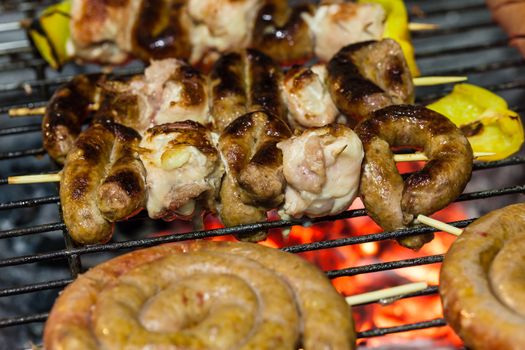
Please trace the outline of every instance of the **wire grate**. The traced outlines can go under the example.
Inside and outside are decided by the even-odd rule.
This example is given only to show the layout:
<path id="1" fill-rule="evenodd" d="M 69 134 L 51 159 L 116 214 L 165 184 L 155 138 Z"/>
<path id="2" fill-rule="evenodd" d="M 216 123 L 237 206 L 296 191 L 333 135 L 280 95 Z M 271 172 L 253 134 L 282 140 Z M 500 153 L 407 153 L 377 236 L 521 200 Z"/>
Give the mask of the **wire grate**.
<path id="1" fill-rule="evenodd" d="M 283 228 L 299 225 L 305 226 L 328 221 L 344 220 L 365 216 L 366 211 L 359 209 L 350 210 L 334 216 L 312 219 L 280 220 L 228 228 L 184 233 L 174 233 L 157 237 L 124 240 L 105 244 L 75 247 L 67 235 L 66 228 L 60 216 L 59 221 L 26 227 L 19 227 L 0 231 L 0 239 L 10 238 L 56 232 L 64 234 L 64 244 L 60 249 L 0 259 L 0 268 L 54 261 L 69 265 L 70 277 L 0 289 L 0 298 L 62 288 L 73 281 L 82 270 L 82 257 L 99 253 L 116 252 L 141 248 L 169 242 L 225 236 L 234 234 L 254 232 L 262 229 Z M 21 70 L 33 70 L 34 78 L 21 83 L 16 81 L 0 85 L 0 113 L 5 114 L 11 108 L 25 107 L 29 108 L 45 106 L 49 91 L 69 79 L 72 73 L 51 77 L 45 69 L 43 59 L 35 56 L 27 40 L 15 40 L 0 44 L 0 73 Z M 281 249 L 291 253 L 300 253 L 395 239 L 437 231 L 425 226 L 417 226 L 389 232 L 374 233 L 289 246 Z M 328 277 L 336 278 L 423 265 L 440 263 L 444 255 L 433 255 L 423 257 L 378 263 L 326 271 Z M 453 47 L 417 49 L 417 58 L 423 60 L 437 60 L 449 56 L 488 52 L 506 48 L 508 40 L 501 36 L 483 42 Z M 482 64 L 475 64 L 458 67 L 447 67 L 438 74 L 449 75 L 468 75 L 498 72 L 508 69 L 519 69 L 525 66 L 525 62 L 518 58 L 508 58 Z M 448 27 L 414 35 L 418 42 L 437 39 L 444 43 L 449 35 L 469 35 L 477 31 L 496 27 L 484 17 L 475 23 Z M 432 20 L 452 12 L 466 16 L 473 11 L 486 11 L 483 2 L 464 5 L 451 1 L 444 1 L 445 5 L 421 0 L 415 4 L 422 8 L 429 7 L 424 13 L 426 18 Z M 357 333 L 359 338 L 367 338 L 419 329 L 446 326 L 445 319 L 439 318 L 431 320 L 392 327 L 371 329 Z M 525 193 L 525 185 L 514 185 L 499 188 L 463 193 L 456 202 L 471 201 Z M 0 211 L 11 211 L 41 207 L 50 204 L 59 205 L 60 198 L 55 194 L 21 200 L 11 200 L 0 204 Z M 43 148 L 34 146 L 26 149 L 1 151 L 0 160 L 23 162 L 33 156 L 45 155 Z M 0 319 L 0 328 L 17 326 L 46 320 L 48 312 L 36 312 L 28 315 L 20 315 Z M 473 166 L 476 171 L 525 165 L 525 157 L 517 156 L 494 162 L 478 162 Z M 517 79 L 498 83 L 484 82 L 480 84 L 495 92 L 525 91 L 525 81 Z M 29 135 L 40 131 L 40 124 L 34 122 L 0 129 L 0 137 L 11 137 L 15 135 Z M 33 2 L 17 2 L 9 1 L 0 5 L 0 9 L 7 11 L 18 11 L 29 15 L 45 4 L 53 2 L 42 1 L 38 4 Z M 419 94 L 418 101 L 427 103 L 441 96 L 449 90 L 445 88 L 438 92 Z M 438 286 L 431 286 L 423 291 L 406 295 L 405 298 L 436 294 Z M 124 76 L 139 73 L 140 68 L 124 68 L 115 74 Z M 475 219 L 450 222 L 454 226 L 463 228 Z M 146 220 L 146 215 L 139 215 L 132 220 Z M 0 185 L 7 185 L 7 178 L 0 179 Z M 5 25 L 6 31 L 16 29 Z M 519 105 L 515 109 L 522 110 L 525 106 Z M 15 174 L 1 174 L 5 176 Z"/>

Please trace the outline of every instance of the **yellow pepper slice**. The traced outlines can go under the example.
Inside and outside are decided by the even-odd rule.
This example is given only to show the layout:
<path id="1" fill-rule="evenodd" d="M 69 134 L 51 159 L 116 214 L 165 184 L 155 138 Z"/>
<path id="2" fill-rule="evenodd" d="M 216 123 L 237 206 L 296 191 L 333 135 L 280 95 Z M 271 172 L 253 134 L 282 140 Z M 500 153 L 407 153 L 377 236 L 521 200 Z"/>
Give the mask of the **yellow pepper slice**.
<path id="1" fill-rule="evenodd" d="M 520 116 L 513 111 L 509 110 L 505 100 L 493 93 L 481 87 L 469 84 L 457 84 L 450 94 L 431 104 L 427 107 L 446 116 L 460 128 L 468 138 L 472 146 L 474 152 L 493 152 L 495 155 L 478 158 L 484 161 L 492 161 L 506 158 L 519 150 L 524 141 L 524 131 Z"/>
<path id="2" fill-rule="evenodd" d="M 404 1 L 400 0 L 358 0 L 359 3 L 375 3 L 379 4 L 384 8 L 386 15 L 386 20 L 383 38 L 390 38 L 395 40 L 400 44 L 412 75 L 412 76 L 416 77 L 421 75 L 416 63 L 414 47 L 411 42 L 410 33 L 408 26 L 408 16 Z"/>
<path id="3" fill-rule="evenodd" d="M 54 69 L 60 68 L 69 58 L 66 49 L 66 45 L 70 35 L 70 30 L 69 26 L 70 20 L 71 0 L 66 0 L 57 4 L 47 7 L 38 18 L 34 19 L 32 23 L 29 25 L 28 32 L 36 47 L 45 61 L 49 63 Z"/>

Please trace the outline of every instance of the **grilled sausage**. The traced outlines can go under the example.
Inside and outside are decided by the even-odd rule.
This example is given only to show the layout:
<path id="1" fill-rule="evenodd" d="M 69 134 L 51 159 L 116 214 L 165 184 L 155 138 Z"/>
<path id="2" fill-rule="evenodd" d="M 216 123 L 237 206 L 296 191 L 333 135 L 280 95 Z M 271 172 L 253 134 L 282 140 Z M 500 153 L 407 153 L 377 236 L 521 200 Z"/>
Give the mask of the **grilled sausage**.
<path id="1" fill-rule="evenodd" d="M 215 129 L 221 132 L 234 120 L 247 112 L 264 111 L 286 121 L 287 110 L 280 92 L 280 83 L 282 79 L 282 69 L 270 58 L 257 50 L 249 49 L 238 53 L 233 53 L 222 56 L 213 67 L 210 86 L 211 94 L 211 114 Z"/>
<path id="2" fill-rule="evenodd" d="M 498 349 L 505 350 L 525 348 L 525 294 L 523 274 L 525 266 L 524 252 L 525 248 L 525 204 L 516 204 L 492 212 L 471 223 L 453 244 L 446 255 L 441 268 L 439 289 L 444 310 L 444 314 L 447 321 L 463 340 L 468 348 L 479 350 Z"/>
<path id="3" fill-rule="evenodd" d="M 355 332 L 349 307 L 331 284 L 322 271 L 295 255 L 259 245 L 244 243 L 198 241 L 199 242 L 169 244 L 135 251 L 106 262 L 81 275 L 60 295 L 52 309 L 44 330 L 44 343 L 47 350 L 83 348 L 87 350 L 137 348 L 160 349 L 212 349 L 221 350 L 273 349 L 294 350 L 300 345 L 306 350 L 330 349 L 335 350 L 355 350 Z"/>
<path id="4" fill-rule="evenodd" d="M 253 33 L 252 46 L 266 54 L 282 64 L 301 63 L 309 59 L 313 54 L 313 38 L 306 22 L 303 16 L 313 14 L 315 7 L 311 4 L 305 4 L 289 7 L 286 1 L 278 0 L 266 0 L 266 3 L 259 11 L 256 18 Z"/>
<path id="5" fill-rule="evenodd" d="M 409 104 L 414 102 L 414 92 L 412 78 L 400 46 L 393 39 L 385 39 L 381 41 L 369 41 L 345 46 L 330 60 L 327 66 L 328 72 L 328 87 L 333 100 L 340 112 L 347 116 L 349 125 L 353 127 L 361 121 L 369 117 L 371 113 L 379 109 L 395 104 Z"/>
<path id="6" fill-rule="evenodd" d="M 60 196 L 63 212 L 63 218 L 70 235 L 77 242 L 83 244 L 101 243 L 109 240 L 113 231 L 113 224 L 104 218 L 96 204 L 98 186 L 104 178 L 106 169 L 109 163 L 115 137 L 111 129 L 99 122 L 90 127 L 80 135 L 67 155 L 60 182 Z"/>
<path id="7" fill-rule="evenodd" d="M 277 207 L 284 199 L 285 182 L 282 167 L 282 152 L 276 147 L 277 143 L 291 136 L 291 131 L 283 121 L 273 115 L 262 112 L 252 112 L 236 119 L 224 131 L 219 139 L 218 148 L 225 163 L 226 175 L 230 179 L 222 181 L 225 189 L 221 190 L 221 204 L 220 215 L 224 224 L 229 226 L 260 221 L 267 210 Z M 264 235 L 259 234 L 242 239 L 258 239 Z M 241 202 L 245 205 L 260 208 L 257 210 L 242 207 Z M 244 214 L 248 211 L 253 211 L 253 215 L 249 217 Z M 243 208 L 242 212 L 236 213 L 236 208 Z"/>
<path id="8" fill-rule="evenodd" d="M 510 39 L 510 44 L 516 47 L 525 58 L 525 23 L 523 20 L 525 13 L 525 2 L 518 0 L 485 0 L 492 13 L 492 15 L 495 20 L 507 33 Z"/>
<path id="9" fill-rule="evenodd" d="M 117 124 L 111 124 L 115 136 L 112 154 L 111 158 L 114 159 L 105 178 L 100 185 L 97 192 L 97 205 L 101 213 L 108 221 L 113 222 L 125 219 L 133 215 L 139 211 L 144 207 L 146 198 L 145 179 L 145 169 L 138 157 L 137 151 L 140 140 L 140 135 L 133 129 Z"/>
<path id="10" fill-rule="evenodd" d="M 239 53 L 231 53 L 222 56 L 215 64 L 210 75 L 210 87 L 211 103 L 210 112 L 214 125 L 214 129 L 220 131 L 224 130 L 229 123 L 247 112 L 247 94 L 245 80 L 245 61 L 243 55 Z"/>
<path id="11" fill-rule="evenodd" d="M 100 94 L 100 90 L 97 85 L 105 77 L 99 74 L 92 75 L 81 75 L 77 76 L 63 86 L 59 87 L 50 100 L 46 109 L 42 122 L 42 127 L 43 143 L 44 147 L 52 159 L 61 164 L 63 164 L 69 151 L 72 147 L 81 130 L 82 123 L 89 114 L 89 109 L 90 105 L 96 102 Z"/>
<path id="12" fill-rule="evenodd" d="M 248 89 L 248 112 L 262 110 L 282 120 L 286 120 L 287 114 L 286 107 L 282 99 L 279 85 L 282 78 L 282 71 L 278 64 L 269 57 L 256 50 L 248 49 L 246 53 L 247 77 L 246 77 Z"/>
<path id="13" fill-rule="evenodd" d="M 452 122 L 440 114 L 420 106 L 408 105 L 397 105 L 384 108 L 373 113 L 371 118 L 359 124 L 356 130 L 363 144 L 365 155 L 361 180 L 361 197 L 370 216 L 385 230 L 396 230 L 411 224 L 418 214 L 428 215 L 443 208 L 461 194 L 471 176 L 473 157 L 471 146 L 466 138 Z M 398 171 L 390 148 L 399 146 L 422 147 L 429 160 L 423 169 L 412 174 L 404 181 Z M 423 244 L 432 239 L 432 235 L 402 238 L 400 244 L 413 249 L 419 249 Z"/>

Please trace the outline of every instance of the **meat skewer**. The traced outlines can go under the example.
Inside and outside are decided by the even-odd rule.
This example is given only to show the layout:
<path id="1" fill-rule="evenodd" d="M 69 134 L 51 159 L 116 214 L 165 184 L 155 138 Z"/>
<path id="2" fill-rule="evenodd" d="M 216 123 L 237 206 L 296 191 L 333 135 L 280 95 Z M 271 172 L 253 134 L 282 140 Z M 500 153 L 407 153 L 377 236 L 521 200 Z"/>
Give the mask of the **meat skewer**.
<path id="1" fill-rule="evenodd" d="M 290 6 L 286 0 L 244 0 L 235 2 L 203 0 L 171 0 L 155 1 L 145 0 L 120 3 L 99 3 L 93 0 L 74 0 L 70 5 L 58 5 L 57 10 L 46 10 L 47 21 L 43 26 L 37 18 L 29 28 L 29 33 L 47 60 L 56 68 L 69 59 L 87 62 L 95 61 L 105 64 L 121 64 L 133 57 L 145 60 L 170 58 L 185 59 L 193 64 L 199 62 L 210 64 L 222 53 L 251 47 L 263 51 L 282 64 L 309 60 L 314 52 L 326 60 L 343 46 L 361 41 L 381 39 L 385 33 L 385 23 L 393 19 L 405 24 L 398 34 L 401 40 L 406 40 L 410 28 L 403 2 L 397 0 L 394 7 L 399 8 L 395 15 L 390 16 L 392 9 L 385 8 L 379 3 L 329 2 L 318 5 L 306 4 Z M 54 32 L 53 41 L 46 37 L 46 31 Z M 412 23 L 412 29 L 423 28 Z M 427 30 L 430 25 L 422 24 Z"/>

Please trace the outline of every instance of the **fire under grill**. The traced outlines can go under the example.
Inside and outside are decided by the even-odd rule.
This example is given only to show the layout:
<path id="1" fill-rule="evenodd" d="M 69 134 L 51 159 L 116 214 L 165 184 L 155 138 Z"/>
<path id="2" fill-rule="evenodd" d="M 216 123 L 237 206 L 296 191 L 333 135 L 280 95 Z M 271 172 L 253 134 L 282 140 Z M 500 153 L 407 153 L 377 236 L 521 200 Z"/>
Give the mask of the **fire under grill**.
<path id="1" fill-rule="evenodd" d="M 76 248 L 67 235 L 67 230 L 61 218 L 57 185 L 52 184 L 30 185 L 7 185 L 7 176 L 57 171 L 41 147 L 39 116 L 9 119 L 7 112 L 10 108 L 44 106 L 54 89 L 80 70 L 69 66 L 60 74 L 49 70 L 42 59 L 37 56 L 17 25 L 19 19 L 31 17 L 49 1 L 28 2 L 4 1 L 0 8 L 0 159 L 2 163 L 0 175 L 0 287 L 0 338 L 7 348 L 24 347 L 31 341 L 38 343 L 42 325 L 47 317 L 50 304 L 60 290 L 75 279 L 86 268 L 117 253 L 169 242 L 215 237 L 297 225 L 308 226 L 317 223 L 348 219 L 367 216 L 363 209 L 347 211 L 335 216 L 313 219 L 281 220 L 221 229 L 184 233 L 173 233 L 173 225 L 153 222 L 142 213 L 125 223 L 118 224 L 115 240 L 111 243 Z M 457 2 L 420 0 L 407 2 L 415 21 L 440 23 L 440 29 L 413 34 L 418 60 L 423 75 L 468 75 L 470 82 L 483 86 L 503 96 L 518 113 L 524 110 L 525 79 L 518 78 L 525 70 L 525 61 L 508 44 L 504 33 L 493 24 L 482 0 Z M 475 163 L 472 183 L 456 202 L 467 202 L 467 212 L 473 219 L 451 222 L 454 226 L 462 228 L 489 210 L 519 201 L 519 196 L 525 193 L 522 175 L 525 165 L 525 156 L 521 154 L 501 161 Z M 437 231 L 425 225 L 396 231 L 360 235 L 289 246 L 282 249 L 293 254 L 388 240 Z M 428 256 L 342 268 L 325 272 L 330 279 L 442 262 L 443 255 Z M 447 322 L 442 318 L 387 328 L 372 328 L 358 333 L 358 338 L 367 338 L 420 329 L 444 326 Z M 425 103 L 445 94 L 451 86 L 418 89 L 418 102 Z M 130 75 L 140 72 L 141 66 L 136 64 L 116 70 L 116 75 Z M 432 286 L 420 292 L 405 295 L 403 299 L 438 293 L 438 286 Z M 145 238 L 132 232 L 144 231 L 153 233 L 159 231 L 172 232 L 165 235 Z M 44 307 L 34 301 L 49 298 Z M 27 308 L 12 307 L 23 302 L 28 304 Z M 13 278 L 8 277 L 28 275 L 28 279 Z M 424 19 L 415 16 L 419 13 L 425 13 Z M 86 67 L 91 71 L 97 67 Z"/>

